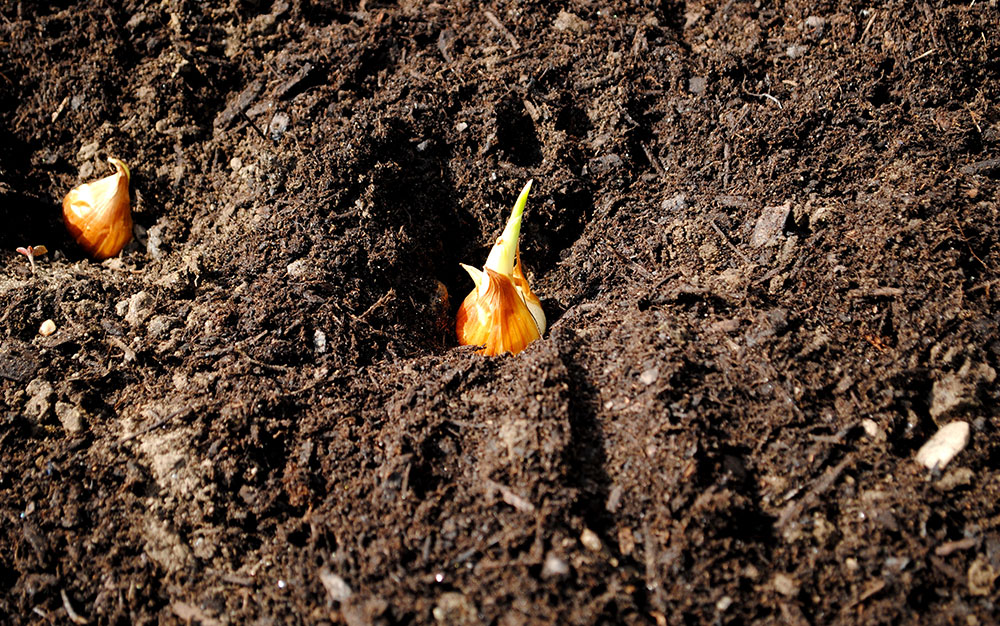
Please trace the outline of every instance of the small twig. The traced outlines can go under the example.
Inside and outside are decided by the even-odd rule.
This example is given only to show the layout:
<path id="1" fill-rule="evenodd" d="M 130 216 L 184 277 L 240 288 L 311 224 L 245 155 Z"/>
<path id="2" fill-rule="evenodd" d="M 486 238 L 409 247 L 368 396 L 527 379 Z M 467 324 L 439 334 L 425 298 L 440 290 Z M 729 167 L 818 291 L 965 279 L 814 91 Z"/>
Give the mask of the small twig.
<path id="1" fill-rule="evenodd" d="M 713 218 L 709 220 L 711 226 L 716 232 L 730 248 L 735 253 L 747 264 L 751 264 L 752 262 L 750 258 L 740 250 L 735 245 L 719 227 L 715 222 Z"/>
<path id="2" fill-rule="evenodd" d="M 253 358 L 240 348 L 235 348 L 235 352 L 242 356 L 252 364 L 269 369 L 285 373 L 292 371 L 293 368 L 281 365 L 263 362 Z"/>
<path id="3" fill-rule="evenodd" d="M 267 138 L 263 131 L 260 130 L 249 117 L 246 112 L 241 110 L 239 114 L 247 123 L 248 125 L 252 127 L 255 132 L 266 142 Z"/>
<path id="4" fill-rule="evenodd" d="M 76 612 L 72 606 L 68 596 L 64 589 L 60 589 L 60 593 L 64 609 L 65 609 L 70 620 L 75 624 L 85 625 L 90 623 L 89 620 L 83 617 Z"/>
<path id="5" fill-rule="evenodd" d="M 609 250 L 618 258 L 623 262 L 631 265 L 641 274 L 648 279 L 652 276 L 651 272 L 637 262 L 629 259 L 625 255 L 615 248 L 610 243 L 606 243 L 606 248 Z"/>
<path id="6" fill-rule="evenodd" d="M 483 13 L 495 28 L 505 35 L 515 50 L 520 49 L 519 43 L 517 39 L 502 23 L 492 11 L 488 10 L 484 10 Z"/>
<path id="7" fill-rule="evenodd" d="M 783 529 L 791 520 L 799 515 L 816 501 L 826 491 L 834 484 L 840 475 L 853 461 L 853 456 L 848 456 L 835 466 L 828 468 L 821 477 L 815 480 L 811 488 L 801 499 L 788 503 L 784 508 L 775 524 L 778 529 Z"/>
<path id="8" fill-rule="evenodd" d="M 978 261 L 983 268 L 988 270 L 990 269 L 985 263 L 975 252 L 972 248 L 968 238 L 966 236 L 957 218 L 953 216 L 955 224 L 959 231 L 964 242 L 968 248 L 970 253 L 975 260 Z"/>
<path id="9" fill-rule="evenodd" d="M 932 48 L 927 51 L 917 56 L 910 59 L 909 62 L 914 62 L 922 59 L 936 52 L 936 49 Z"/>
<path id="10" fill-rule="evenodd" d="M 109 336 L 109 340 L 123 351 L 124 363 L 128 363 L 136 360 L 136 354 L 121 338 L 113 336 Z"/>
<path id="11" fill-rule="evenodd" d="M 975 547 L 979 541 L 973 537 L 969 537 L 964 539 L 945 542 L 936 547 L 934 552 L 938 556 L 947 556 L 956 551 L 961 550 L 966 550 Z"/>
<path id="12" fill-rule="evenodd" d="M 982 290 L 988 290 L 996 284 L 1000 283 L 1000 278 L 980 283 L 972 287 L 967 292 L 972 293 Z"/>
<path id="13" fill-rule="evenodd" d="M 477 64 L 485 64 L 490 63 L 492 67 L 498 66 L 518 60 L 532 55 L 530 51 L 524 51 L 505 56 L 501 58 L 497 59 L 494 57 L 484 57 L 477 60 Z"/>
<path id="14" fill-rule="evenodd" d="M 660 177 L 663 178 L 666 176 L 666 172 L 650 148 L 643 142 L 641 146 L 648 159 Z"/>
<path id="15" fill-rule="evenodd" d="M 869 289 L 861 289 L 863 288 L 849 290 L 846 295 L 850 298 L 855 298 L 868 297 L 872 298 L 887 297 L 898 297 L 905 293 L 903 289 L 894 287 L 877 287 Z"/>
<path id="16" fill-rule="evenodd" d="M 755 97 L 768 99 L 774 102 L 779 108 L 779 110 L 783 110 L 783 107 L 781 103 L 777 98 L 770 94 L 766 93 L 757 93 L 751 92 L 745 88 L 745 84 L 745 77 L 741 87 L 745 94 Z"/>
<path id="17" fill-rule="evenodd" d="M 968 104 L 965 104 L 965 107 L 969 114 L 972 121 L 980 135 L 982 135 L 982 130 L 977 119 L 976 120 L 976 115 L 969 106 Z"/>
<path id="18" fill-rule="evenodd" d="M 877 16 L 877 11 L 873 11 L 872 15 L 864 29 L 859 40 L 863 42 L 870 30 Z"/>
<path id="19" fill-rule="evenodd" d="M 128 442 L 159 428 L 163 426 L 175 418 L 191 410 L 190 407 L 184 407 L 174 411 L 165 417 L 142 429 L 126 437 L 119 440 L 116 445 L 120 446 Z"/>
<path id="20" fill-rule="evenodd" d="M 490 480 L 486 480 L 487 484 L 494 490 L 499 492 L 502 498 L 505 503 L 522 512 L 531 513 L 535 512 L 535 506 L 529 501 L 519 495 L 510 488 L 500 483 Z"/>
<path id="21" fill-rule="evenodd" d="M 391 298 L 396 295 L 394 289 L 390 288 L 389 291 L 384 294 L 364 312 L 358 316 L 352 315 L 357 321 L 367 322 L 367 316 L 380 307 Z"/>

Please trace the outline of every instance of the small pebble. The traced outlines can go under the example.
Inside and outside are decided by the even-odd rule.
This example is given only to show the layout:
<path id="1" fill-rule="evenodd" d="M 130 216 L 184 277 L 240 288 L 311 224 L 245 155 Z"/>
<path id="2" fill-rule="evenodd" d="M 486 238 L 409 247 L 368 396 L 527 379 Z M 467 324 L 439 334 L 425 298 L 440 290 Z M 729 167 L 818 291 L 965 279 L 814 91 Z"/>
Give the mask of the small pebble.
<path id="1" fill-rule="evenodd" d="M 599 552 L 602 547 L 602 543 L 596 533 L 588 528 L 585 528 L 581 535 L 580 540 L 584 547 L 593 552 Z"/>
<path id="2" fill-rule="evenodd" d="M 439 598 L 437 604 L 432 610 L 432 614 L 437 622 L 454 626 L 462 626 L 480 623 L 477 609 L 464 594 L 457 592 L 445 592 Z"/>
<path id="3" fill-rule="evenodd" d="M 680 193 L 668 198 L 667 198 L 662 201 L 660 206 L 662 211 L 680 211 L 689 208 L 691 204 L 686 195 L 682 193 Z"/>
<path id="4" fill-rule="evenodd" d="M 150 320 L 147 326 L 147 331 L 150 337 L 157 339 L 165 338 L 170 330 L 177 322 L 176 318 L 164 315 L 155 315 Z"/>
<path id="5" fill-rule="evenodd" d="M 796 595 L 798 592 L 798 585 L 791 577 L 783 573 L 779 573 L 774 576 L 772 584 L 777 592 L 783 595 L 790 597 Z"/>
<path id="6" fill-rule="evenodd" d="M 569 573 L 569 566 L 566 561 L 556 556 L 550 552 L 546 557 L 541 573 L 542 578 L 547 578 L 564 576 Z"/>
<path id="7" fill-rule="evenodd" d="M 292 262 L 286 266 L 286 271 L 289 276 L 298 278 L 309 274 L 311 270 L 310 262 L 306 259 L 299 259 Z"/>
<path id="8" fill-rule="evenodd" d="M 36 378 L 29 382 L 25 390 L 30 397 L 25 405 L 24 414 L 26 418 L 36 421 L 40 421 L 46 417 L 52 407 L 52 401 L 54 397 L 54 390 L 52 384 L 42 378 Z"/>
<path id="9" fill-rule="evenodd" d="M 53 320 L 47 318 L 41 325 L 39 330 L 39 334 L 46 338 L 56 332 L 57 327 Z"/>
<path id="10" fill-rule="evenodd" d="M 779 206 L 765 207 L 758 218 L 751 236 L 750 244 L 754 249 L 777 244 L 791 213 L 791 203 L 787 202 Z"/>
<path id="11" fill-rule="evenodd" d="M 347 601 L 354 593 L 349 585 L 343 578 L 324 567 L 320 570 L 319 575 L 320 580 L 323 586 L 326 590 L 331 600 L 342 603 Z"/>
<path id="12" fill-rule="evenodd" d="M 144 291 L 140 291 L 127 300 L 121 301 L 116 305 L 116 311 L 120 316 L 124 316 L 126 321 L 133 326 L 137 326 L 142 323 L 152 315 L 154 307 L 154 301 L 151 295 Z"/>
<path id="13" fill-rule="evenodd" d="M 798 44 L 792 44 L 787 47 L 786 51 L 786 55 L 790 58 L 794 59 L 802 56 L 808 51 L 808 47 L 804 45 Z"/>
<path id="14" fill-rule="evenodd" d="M 699 95 L 703 93 L 707 86 L 707 81 L 706 77 L 700 76 L 689 77 L 688 84 L 688 88 L 689 92 L 695 95 Z"/>
<path id="15" fill-rule="evenodd" d="M 97 141 L 88 143 L 81 146 L 77 154 L 77 160 L 82 162 L 87 161 L 94 157 L 100 147 L 100 142 Z"/>
<path id="16" fill-rule="evenodd" d="M 279 141 L 286 132 L 291 122 L 289 115 L 283 112 L 279 112 L 274 114 L 269 124 L 268 130 L 269 130 L 272 140 Z"/>
<path id="17" fill-rule="evenodd" d="M 869 418 L 862 420 L 861 425 L 867 436 L 872 439 L 880 439 L 880 435 L 882 434 L 880 427 L 875 421 Z"/>
<path id="18" fill-rule="evenodd" d="M 327 336 L 322 330 L 316 329 L 314 332 L 313 342 L 315 350 L 317 354 L 326 354 L 328 347 Z"/>
<path id="19" fill-rule="evenodd" d="M 917 451 L 916 460 L 929 469 L 942 469 L 968 444 L 970 435 L 970 428 L 968 423 L 961 421 L 954 421 L 943 427 Z"/>
<path id="20" fill-rule="evenodd" d="M 650 385 L 654 383 L 658 379 L 659 373 L 657 367 L 652 367 L 642 372 L 639 378 L 640 382 L 645 385 Z"/>
<path id="21" fill-rule="evenodd" d="M 805 26 L 811 31 L 811 35 L 816 37 L 821 36 L 826 25 L 826 21 L 823 17 L 817 16 L 809 16 L 805 21 Z"/>

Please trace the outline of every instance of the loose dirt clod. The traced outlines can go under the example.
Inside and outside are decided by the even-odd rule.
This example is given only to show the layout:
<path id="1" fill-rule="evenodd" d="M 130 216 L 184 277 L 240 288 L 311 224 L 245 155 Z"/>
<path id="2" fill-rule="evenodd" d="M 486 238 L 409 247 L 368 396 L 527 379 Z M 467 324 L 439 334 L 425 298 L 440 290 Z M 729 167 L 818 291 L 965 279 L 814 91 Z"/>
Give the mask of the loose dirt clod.
<path id="1" fill-rule="evenodd" d="M 55 407 L 55 411 L 56 415 L 66 432 L 71 435 L 79 434 L 87 429 L 87 422 L 85 414 L 79 407 L 70 403 L 62 402 L 56 402 Z"/>

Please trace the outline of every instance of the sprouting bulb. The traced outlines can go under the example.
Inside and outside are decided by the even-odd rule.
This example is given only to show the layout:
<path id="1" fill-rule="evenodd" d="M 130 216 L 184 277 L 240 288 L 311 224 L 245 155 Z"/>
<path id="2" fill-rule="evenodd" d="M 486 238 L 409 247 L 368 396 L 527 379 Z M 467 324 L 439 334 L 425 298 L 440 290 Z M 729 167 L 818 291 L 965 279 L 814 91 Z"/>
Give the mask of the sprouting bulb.
<path id="1" fill-rule="evenodd" d="M 456 327 L 459 343 L 463 345 L 482 345 L 481 354 L 491 356 L 508 352 L 515 354 L 521 351 L 531 342 L 541 337 L 547 326 L 539 298 L 531 291 L 522 269 L 518 245 L 521 221 L 532 182 L 529 181 L 519 196 L 504 231 L 491 250 L 483 270 L 463 264 L 476 286 L 464 300 L 458 311 Z"/>

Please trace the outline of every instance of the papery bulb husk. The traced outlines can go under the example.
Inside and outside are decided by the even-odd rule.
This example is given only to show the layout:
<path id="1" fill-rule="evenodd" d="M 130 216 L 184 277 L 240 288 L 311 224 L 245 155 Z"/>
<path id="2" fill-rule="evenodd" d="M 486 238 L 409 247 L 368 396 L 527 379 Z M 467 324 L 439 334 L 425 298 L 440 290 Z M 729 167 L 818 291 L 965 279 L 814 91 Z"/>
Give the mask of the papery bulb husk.
<path id="1" fill-rule="evenodd" d="M 66 226 L 70 234 L 89 256 L 97 260 L 102 260 L 116 255 L 131 240 L 133 225 L 130 206 L 129 185 L 130 174 L 127 166 L 120 159 L 108 158 L 109 162 L 115 167 L 116 173 L 96 181 L 78 186 L 68 193 L 63 200 L 63 215 Z"/>
<path id="2" fill-rule="evenodd" d="M 539 335 L 543 335 L 546 329 L 547 325 L 546 319 L 542 308 L 540 299 L 531 290 L 521 265 L 519 246 L 515 253 L 515 263 L 512 275 L 512 281 L 523 299 L 536 324 Z"/>
<path id="3" fill-rule="evenodd" d="M 523 350 L 527 345 L 541 336 L 533 316 L 511 279 L 490 269 L 485 269 L 481 283 L 465 299 L 458 311 L 456 329 L 460 345 L 483 345 L 479 353 L 488 356 L 493 356 L 508 352 L 515 354 Z"/>

